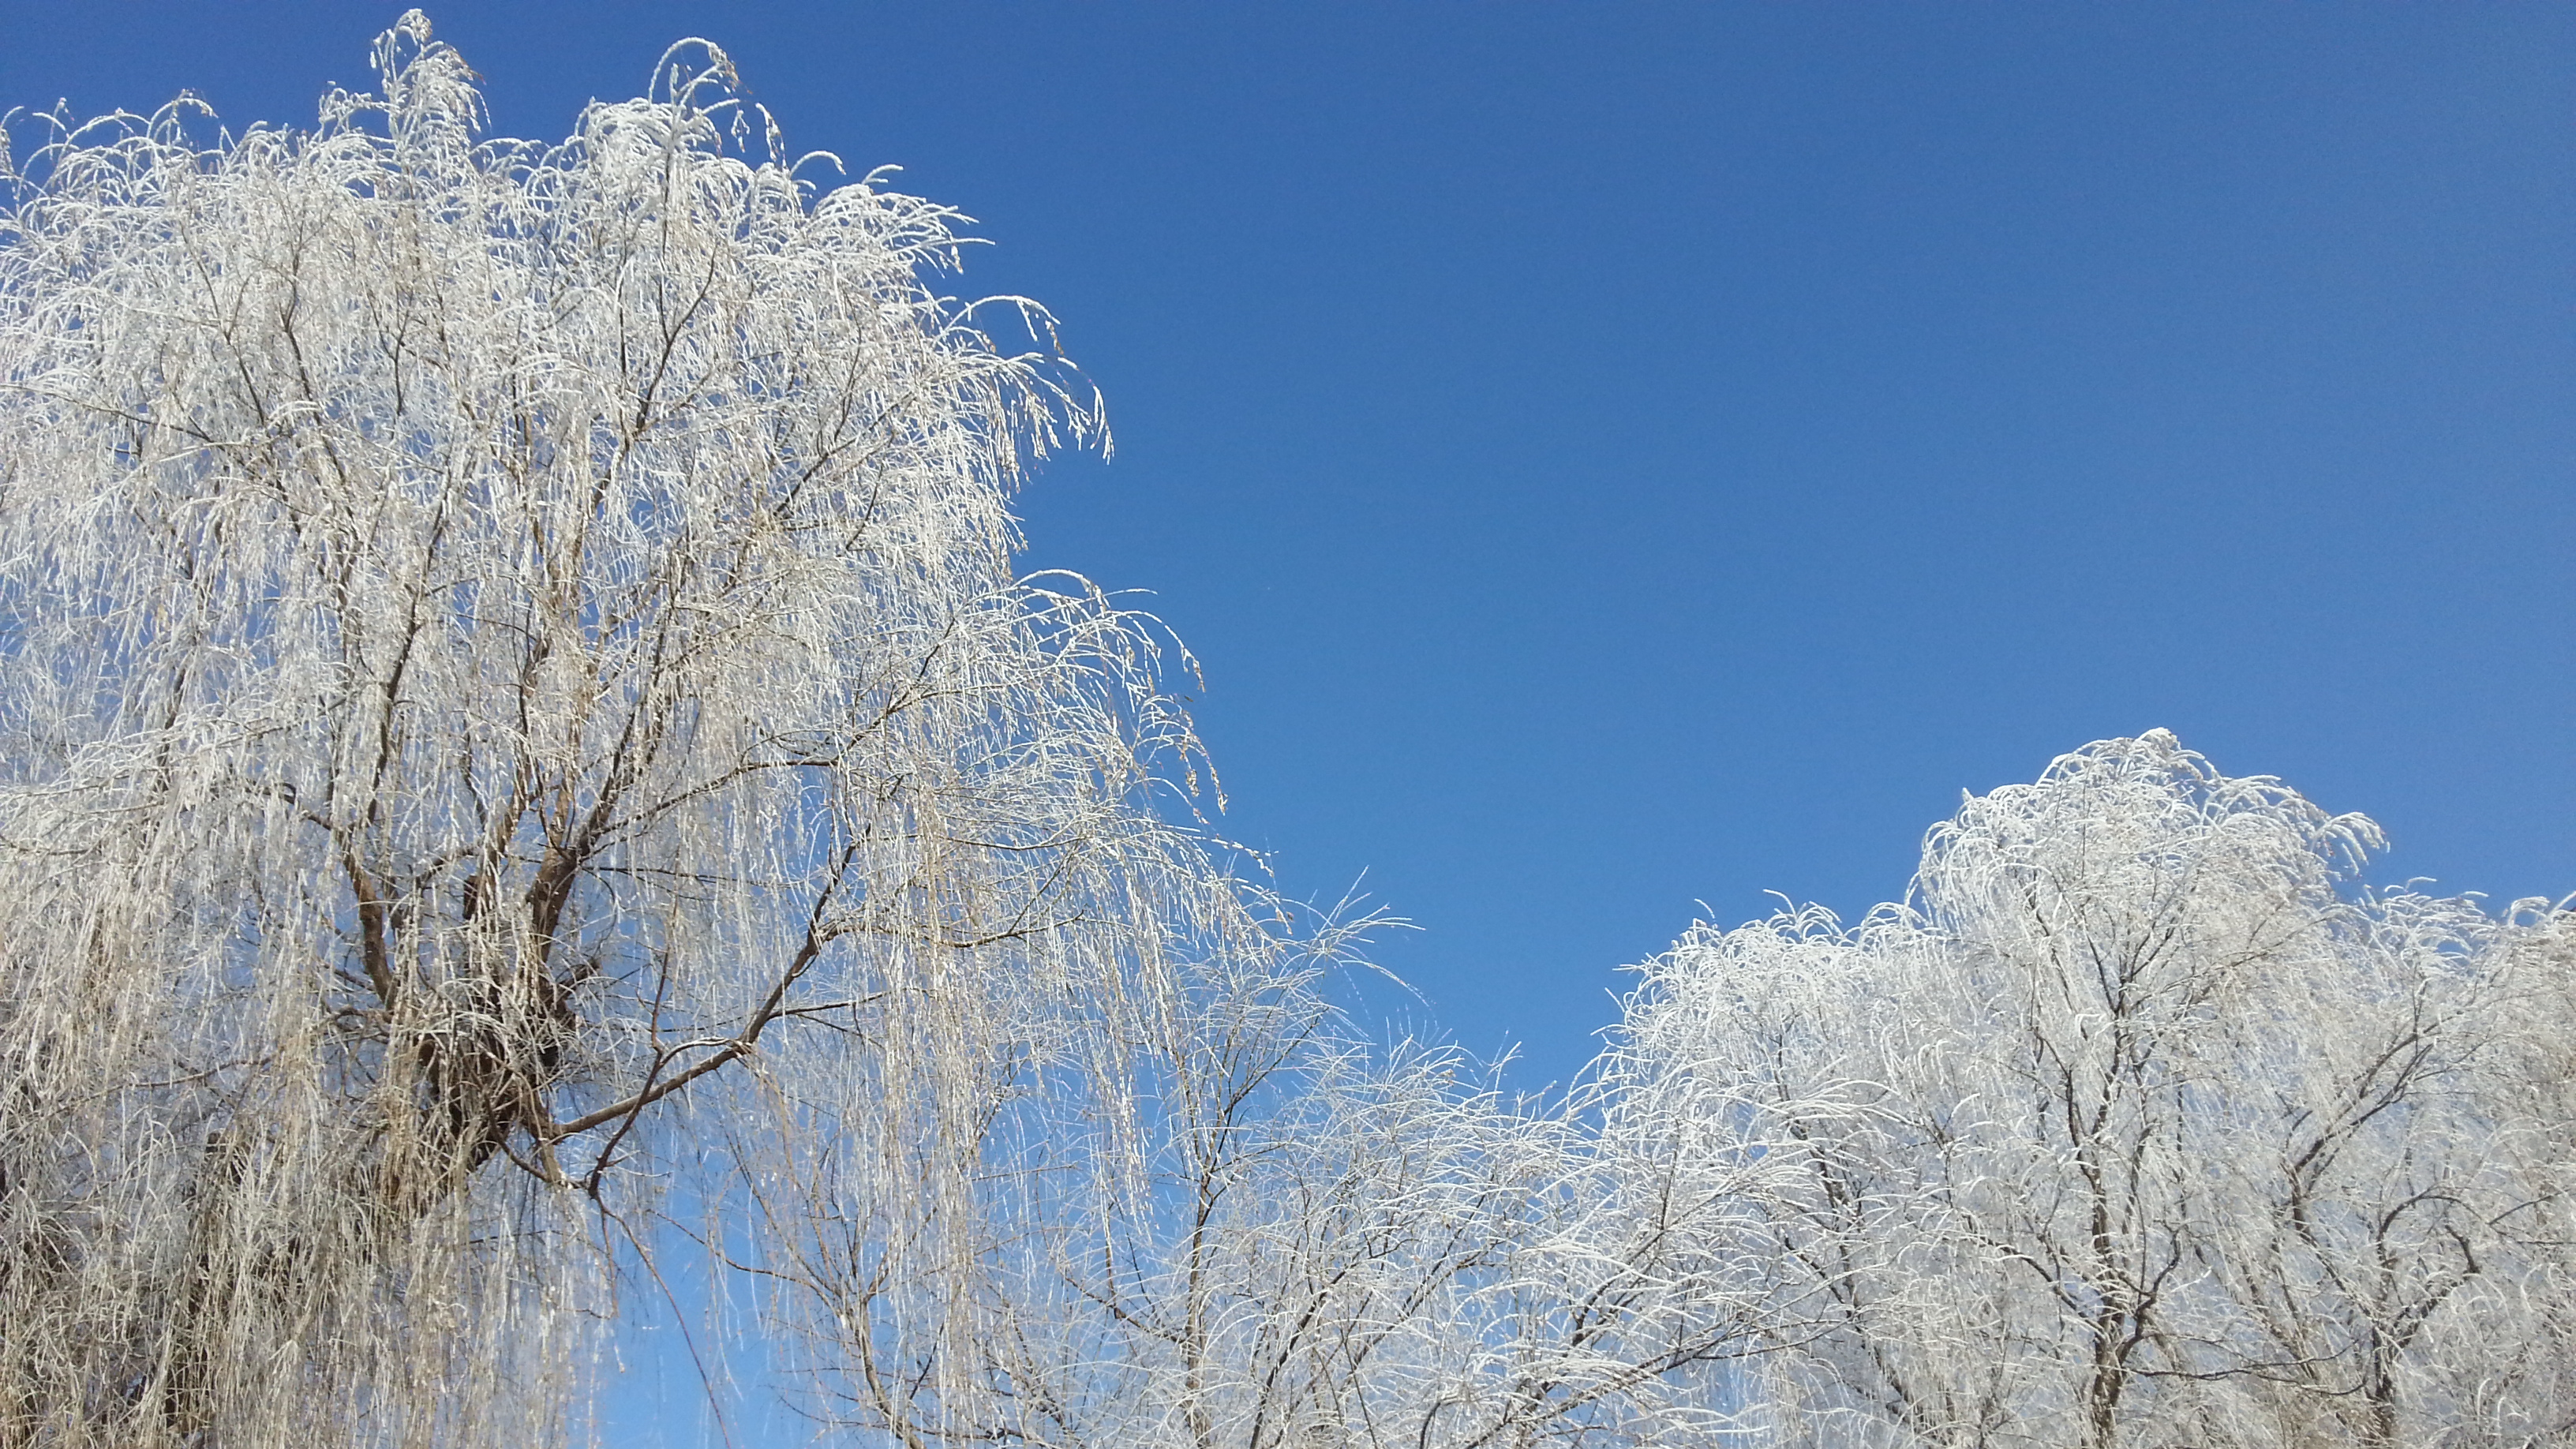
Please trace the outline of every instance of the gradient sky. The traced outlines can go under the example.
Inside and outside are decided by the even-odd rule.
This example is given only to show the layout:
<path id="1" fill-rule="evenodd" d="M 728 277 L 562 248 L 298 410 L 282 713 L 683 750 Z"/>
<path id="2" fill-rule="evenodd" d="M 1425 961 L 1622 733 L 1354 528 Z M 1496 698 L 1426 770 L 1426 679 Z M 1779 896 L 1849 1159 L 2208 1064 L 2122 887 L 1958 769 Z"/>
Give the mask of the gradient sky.
<path id="1" fill-rule="evenodd" d="M 2508 897 L 2576 891 L 2576 150 L 2576 7 L 2529 5 L 1684 5 L 446 4 L 431 15 L 486 78 L 496 131 L 560 137 L 585 99 L 635 94 L 668 41 L 695 33 L 725 45 L 797 149 L 824 148 L 982 219 L 964 291 L 1039 297 L 1111 404 L 1116 460 L 1056 462 L 1024 498 L 1031 562 L 1142 590 L 1207 664 L 1199 717 L 1234 803 L 1221 828 L 1271 852 L 1291 893 L 1333 899 L 1353 882 L 1419 925 L 1380 953 L 1429 1003 L 1375 989 L 1367 1006 L 1483 1050 L 1524 1042 L 1523 1086 L 1564 1079 L 1588 1054 L 1620 974 L 1706 911 L 1729 923 L 1767 911 L 1766 888 L 1854 913 L 1902 889 L 1923 830 L 1970 791 L 2028 778 L 2085 741 L 2166 725 L 2231 773 L 2275 773 L 2331 809 L 2372 813 L 2395 839 L 2376 874 Z M 229 122 L 308 121 L 326 81 L 362 88 L 387 5 L 0 0 L 0 105 L 150 109 L 188 86 Z"/>

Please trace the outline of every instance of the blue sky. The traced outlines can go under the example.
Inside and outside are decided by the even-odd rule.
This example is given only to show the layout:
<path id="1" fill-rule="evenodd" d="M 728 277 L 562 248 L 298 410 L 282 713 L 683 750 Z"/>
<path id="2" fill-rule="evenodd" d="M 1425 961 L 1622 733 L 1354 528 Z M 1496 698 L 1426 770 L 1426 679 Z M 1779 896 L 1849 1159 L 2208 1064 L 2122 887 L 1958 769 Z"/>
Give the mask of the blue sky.
<path id="1" fill-rule="evenodd" d="M 2357 6 L 679 5 L 444 4 L 431 15 L 485 76 L 498 131 L 559 137 L 584 99 L 633 95 L 668 41 L 692 33 L 723 43 L 798 148 L 824 148 L 982 218 L 967 290 L 1037 296 L 1110 401 L 1117 458 L 1054 464 L 1025 498 L 1031 562 L 1141 589 L 1207 662 L 1201 719 L 1234 803 L 1223 829 L 1270 851 L 1291 891 L 1331 899 L 1353 882 L 1421 925 L 1381 953 L 1430 1003 L 1373 995 L 1481 1050 L 1525 1042 L 1524 1086 L 1565 1078 L 1588 1054 L 1619 973 L 1709 909 L 1730 923 L 1765 911 L 1767 888 L 1854 912 L 1901 889 L 1922 831 L 1969 790 L 2032 777 L 2060 750 L 2162 724 L 2233 772 L 2278 774 L 2330 808 L 2373 813 L 2396 840 L 2378 872 L 2506 897 L 2576 891 L 2576 149 L 2576 8 L 2532 5 Z M 394 6 L 0 0 L 0 104 L 146 109 L 193 87 L 228 121 L 308 120 L 324 83 L 367 84 L 366 46 Z"/>

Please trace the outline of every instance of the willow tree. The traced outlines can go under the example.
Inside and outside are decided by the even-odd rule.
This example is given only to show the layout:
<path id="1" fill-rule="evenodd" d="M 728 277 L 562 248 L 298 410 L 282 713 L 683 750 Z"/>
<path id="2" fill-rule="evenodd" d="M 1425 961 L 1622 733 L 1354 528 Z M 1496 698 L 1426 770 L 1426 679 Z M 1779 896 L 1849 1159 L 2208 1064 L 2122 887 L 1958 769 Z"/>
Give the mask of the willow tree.
<path id="1" fill-rule="evenodd" d="M 810 1417 L 892 1444 L 995 1443 L 1171 1449 L 1503 1449 L 1544 1444 L 1638 1446 L 1720 1441 L 1733 1425 L 1733 1378 L 1783 1336 L 1760 1204 L 1780 1197 L 1778 1164 L 1688 1162 L 1670 1137 L 1601 1139 L 1588 1092 L 1541 1102 L 1504 1095 L 1455 1053 L 1406 1045 L 1375 1050 L 1346 1032 L 1306 980 L 1251 972 L 1134 1039 L 1129 1081 L 1060 1084 L 1001 1106 L 988 1125 L 989 1207 L 967 1225 L 985 1236 L 978 1252 L 925 1258 L 912 1248 L 923 1214 L 882 1180 L 829 1161 L 757 1195 L 775 1247 L 763 1266 L 789 1346 L 811 1371 Z M 1134 1115 L 1138 1136 L 1112 1153 L 1093 1124 L 1119 1111 Z M 857 1121 L 844 1128 L 860 1139 L 898 1127 Z"/>
<path id="2" fill-rule="evenodd" d="M 1755 1159 L 1804 1173 L 1767 1202 L 1768 1230 L 1804 1330 L 1762 1373 L 1764 1408 L 1783 1442 L 1898 1445 L 2520 1445 L 2562 1442 L 2576 1419 L 2568 1352 L 2576 1343 L 2576 1202 L 2567 1193 L 2570 916 L 2529 900 L 2499 918 L 2472 901 L 2360 889 L 2353 878 L 2379 831 L 2364 817 L 2330 815 L 2272 779 L 2225 777 L 2162 731 L 2064 755 L 2038 781 L 1970 799 L 1928 837 L 1911 893 L 1850 928 L 1815 907 L 1729 930 L 1699 927 L 1649 965 L 1604 1073 L 1615 1086 L 1613 1120 L 1683 1132 L 1712 1172 Z"/>
<path id="3" fill-rule="evenodd" d="M 525 1443 L 576 1428 L 585 1365 L 671 1182 L 712 1203 L 797 1182 L 827 1157 L 914 1213 L 909 1253 L 972 1252 L 943 1211 L 976 1193 L 992 1116 L 1031 1080 L 1121 1075 L 1132 1028 L 1206 994 L 1194 983 L 1292 967 L 1301 945 L 1170 806 L 1205 778 L 1151 625 L 1075 578 L 1018 578 L 1009 495 L 1032 457 L 1104 438 L 1096 402 L 1051 355 L 1005 352 L 933 284 L 957 259 L 956 213 L 867 181 L 819 189 L 703 43 L 667 55 L 646 98 L 591 106 L 559 145 L 485 139 L 472 74 L 415 11 L 378 42 L 381 94 L 328 94 L 317 127 L 194 141 L 185 103 L 148 118 L 21 118 L 0 231 L 0 1318 L 0 1444 Z M 1094 1124 L 1111 1155 L 1129 1126 L 1112 1110 Z M 1012 300 L 1005 313 L 1045 337 L 1045 313 Z"/>

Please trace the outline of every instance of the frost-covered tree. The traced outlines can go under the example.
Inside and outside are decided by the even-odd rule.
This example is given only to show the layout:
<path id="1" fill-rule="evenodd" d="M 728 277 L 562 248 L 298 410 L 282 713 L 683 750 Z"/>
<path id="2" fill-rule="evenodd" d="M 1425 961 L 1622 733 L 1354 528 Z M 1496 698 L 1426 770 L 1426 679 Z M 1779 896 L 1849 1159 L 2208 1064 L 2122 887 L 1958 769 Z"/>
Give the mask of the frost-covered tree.
<path id="1" fill-rule="evenodd" d="M 913 1446 L 955 1441 L 1254 1449 L 1666 1444 L 1705 1441 L 1731 1424 L 1722 1382 L 1738 1360 L 1774 1346 L 1757 1202 L 1776 1167 L 1752 1161 L 1731 1172 L 1679 1171 L 1668 1140 L 1605 1140 L 1591 1130 L 1587 1095 L 1540 1104 L 1483 1087 L 1455 1054 L 1407 1047 L 1373 1052 L 1343 1033 L 1307 978 L 1272 975 L 1228 982 L 1131 1043 L 1129 1081 L 1033 1093 L 991 1118 L 978 1251 L 906 1264 L 901 1245 L 926 1217 L 866 1174 L 824 1169 L 762 1207 L 799 1245 L 768 1274 L 824 1389 L 808 1411 Z M 1145 1150 L 1104 1154 L 1101 1122 L 1124 1113 Z"/>
<path id="2" fill-rule="evenodd" d="M 2557 1444 L 2576 1428 L 2576 1262 L 2568 1177 L 2568 918 L 2526 901 L 2499 921 L 2470 902 L 2355 888 L 2351 875 L 2379 834 L 2367 819 L 2328 815 L 2270 779 L 2229 779 L 2159 731 L 2062 756 L 2039 782 L 1973 798 L 1930 836 L 1910 896 L 1848 929 L 1815 907 L 1727 931 L 1701 926 L 1649 965 L 1605 1068 L 1619 1115 L 1689 1134 L 1709 1172 L 1794 1160 L 1806 1181 L 1774 1200 L 1775 1263 L 1809 1311 L 1797 1351 L 1766 1361 L 1760 1408 L 1780 1441 L 1886 1445 Z"/>
<path id="3" fill-rule="evenodd" d="M 863 1253 L 936 1264 L 970 1254 L 990 1121 L 1039 1084 L 1127 1080 L 1126 1048 L 1240 980 L 1287 972 L 1309 948 L 1166 807 L 1204 778 L 1150 625 L 1077 579 L 1016 577 L 1009 495 L 1030 456 L 1100 436 L 1097 406 L 1051 355 L 1005 353 L 933 284 L 956 260 L 955 213 L 867 181 L 820 190 L 703 44 L 674 49 L 647 98 L 590 107 L 559 145 L 485 139 L 471 73 L 414 12 L 378 43 L 381 94 L 326 96 L 319 127 L 197 140 L 184 102 L 150 118 L 20 117 L 0 225 L 0 1445 L 527 1444 L 577 1430 L 585 1366 L 623 1288 L 612 1261 L 667 1241 L 657 1205 L 769 1202 L 819 1179 L 860 1182 L 919 1231 L 867 1238 Z M 722 1250 L 793 1255 L 826 1225 L 750 1218 Z M 1114 1166 L 1141 1129 L 1111 1111 L 1087 1148 Z"/>

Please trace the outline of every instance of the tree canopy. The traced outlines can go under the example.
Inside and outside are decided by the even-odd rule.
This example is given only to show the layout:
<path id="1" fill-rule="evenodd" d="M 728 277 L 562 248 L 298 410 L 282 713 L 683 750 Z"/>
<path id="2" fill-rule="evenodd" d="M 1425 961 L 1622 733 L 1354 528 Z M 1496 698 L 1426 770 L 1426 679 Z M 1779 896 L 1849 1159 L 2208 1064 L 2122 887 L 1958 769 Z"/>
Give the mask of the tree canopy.
<path id="1" fill-rule="evenodd" d="M 1190 780 L 1196 741 L 1163 686 L 1158 635 L 1080 580 L 1015 578 L 1008 494 L 1028 457 L 1102 435 L 1097 407 L 1052 355 L 1003 353 L 931 281 L 955 262 L 954 213 L 866 181 L 820 193 L 738 98 L 720 52 L 675 48 L 648 99 L 593 106 L 560 145 L 483 140 L 471 73 L 415 13 L 379 42 L 380 96 L 328 95 L 319 127 L 192 143 L 184 102 L 148 120 L 61 121 L 20 167 L 0 247 L 6 885 L 8 1095 L 5 1370 L 25 1432 L 125 1442 L 322 1441 L 358 1421 L 390 1440 L 525 1437 L 530 1406 L 552 1416 L 619 1242 L 636 1243 L 670 1174 L 706 1168 L 738 1182 L 860 1178 L 928 1215 L 905 1253 L 954 1254 L 946 1215 L 979 1192 L 981 1130 L 1014 1075 L 1119 1072 L 1130 1040 L 1220 981 L 1309 950 L 1150 795 Z M 1106 1117 L 1104 1162 L 1139 1125 Z"/>
<path id="2" fill-rule="evenodd" d="M 1618 1111 L 1688 1138 L 1707 1161 L 1795 1160 L 1805 1176 L 1767 1206 L 1777 1268 L 1796 1288 L 1793 1350 L 1770 1357 L 1764 1393 L 1782 1438 L 1853 1444 L 2528 1444 L 2560 1441 L 2575 1423 L 2568 1161 L 2569 919 L 2529 900 L 2498 919 L 2469 901 L 2359 888 L 2355 874 L 2379 832 L 2362 816 L 2331 816 L 2273 780 L 2227 778 L 2162 731 L 2062 756 L 2038 782 L 1972 798 L 1929 836 L 1911 894 L 1849 928 L 1812 906 L 1727 931 L 1701 926 L 1648 966 L 1613 1055 Z"/>

